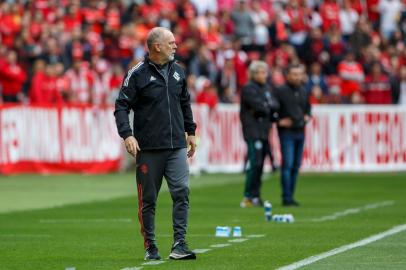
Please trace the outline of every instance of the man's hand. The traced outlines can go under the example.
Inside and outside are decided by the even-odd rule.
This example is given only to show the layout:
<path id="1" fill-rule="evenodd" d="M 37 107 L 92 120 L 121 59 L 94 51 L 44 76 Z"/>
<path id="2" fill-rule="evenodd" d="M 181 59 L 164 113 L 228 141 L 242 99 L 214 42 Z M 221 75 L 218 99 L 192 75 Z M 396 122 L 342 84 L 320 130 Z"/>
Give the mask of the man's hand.
<path id="1" fill-rule="evenodd" d="M 188 150 L 187 154 L 188 158 L 194 157 L 192 156 L 194 155 L 196 148 L 196 137 L 191 135 L 188 135 L 186 141 L 187 139 L 187 146 L 189 150 Z"/>
<path id="2" fill-rule="evenodd" d="M 311 120 L 311 116 L 307 115 L 305 115 L 304 118 L 305 123 L 307 123 Z"/>
<path id="3" fill-rule="evenodd" d="M 293 123 L 292 120 L 288 117 L 284 118 L 283 118 L 278 121 L 278 126 L 283 127 L 284 127 L 288 128 L 292 126 Z"/>
<path id="4" fill-rule="evenodd" d="M 134 136 L 130 136 L 126 138 L 125 141 L 124 141 L 127 152 L 133 156 L 134 157 L 136 157 L 138 151 L 140 151 L 140 149 L 137 141 Z"/>

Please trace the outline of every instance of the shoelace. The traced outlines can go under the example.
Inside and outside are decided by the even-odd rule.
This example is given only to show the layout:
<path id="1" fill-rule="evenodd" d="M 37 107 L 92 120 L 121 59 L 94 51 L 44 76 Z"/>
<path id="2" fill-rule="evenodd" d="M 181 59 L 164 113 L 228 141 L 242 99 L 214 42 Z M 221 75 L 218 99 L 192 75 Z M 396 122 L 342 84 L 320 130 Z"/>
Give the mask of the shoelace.
<path id="1" fill-rule="evenodd" d="M 179 241 L 175 243 L 174 247 L 175 249 L 178 245 L 178 249 L 179 247 L 182 251 L 186 252 L 189 252 L 187 244 L 185 241 Z"/>

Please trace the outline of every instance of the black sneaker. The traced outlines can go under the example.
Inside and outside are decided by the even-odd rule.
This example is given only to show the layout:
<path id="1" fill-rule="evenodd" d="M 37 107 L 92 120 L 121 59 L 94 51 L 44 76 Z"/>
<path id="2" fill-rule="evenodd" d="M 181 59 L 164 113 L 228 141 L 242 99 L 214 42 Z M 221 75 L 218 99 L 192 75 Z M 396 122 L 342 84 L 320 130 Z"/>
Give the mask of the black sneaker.
<path id="1" fill-rule="evenodd" d="M 159 254 L 157 246 L 153 243 L 151 245 L 150 243 L 146 249 L 145 256 L 144 260 L 160 260 L 161 258 Z"/>
<path id="2" fill-rule="evenodd" d="M 196 255 L 193 251 L 189 250 L 187 245 L 185 241 L 183 240 L 179 240 L 181 241 L 177 241 L 173 246 L 171 252 L 169 256 L 169 259 L 178 260 L 191 260 L 196 259 Z"/>
<path id="3" fill-rule="evenodd" d="M 288 207 L 293 207 L 291 206 L 295 207 L 299 207 L 300 205 L 297 201 L 293 200 L 289 201 L 283 201 L 282 205 Z"/>

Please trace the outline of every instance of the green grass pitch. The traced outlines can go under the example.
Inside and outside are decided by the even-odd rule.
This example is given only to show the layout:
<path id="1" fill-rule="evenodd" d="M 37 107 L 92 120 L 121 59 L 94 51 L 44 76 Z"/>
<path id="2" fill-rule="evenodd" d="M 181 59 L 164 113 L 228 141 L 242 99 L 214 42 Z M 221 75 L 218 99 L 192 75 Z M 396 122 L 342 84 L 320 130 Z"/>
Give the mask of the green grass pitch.
<path id="1" fill-rule="evenodd" d="M 191 249 L 211 249 L 205 253 L 199 254 L 196 261 L 167 261 L 172 242 L 171 201 L 165 183 L 159 197 L 156 218 L 157 243 L 165 262 L 159 265 L 142 265 L 144 253 L 137 216 L 136 184 L 133 174 L 123 174 L 96 176 L 64 175 L 58 176 L 25 176 L 0 177 L 0 270 L 64 270 L 72 266 L 75 270 L 168 269 L 274 269 L 368 237 L 406 223 L 406 173 L 368 174 L 341 174 L 302 174 L 298 180 L 297 199 L 303 206 L 296 208 L 281 208 L 279 176 L 275 175 L 265 175 L 262 189 L 263 198 L 271 201 L 275 214 L 292 213 L 296 221 L 292 224 L 266 223 L 262 208 L 240 209 L 239 204 L 242 194 L 244 176 L 239 174 L 222 174 L 204 175 L 191 178 L 190 212 L 188 242 Z M 303 267 L 302 269 L 406 269 L 406 230 L 367 245 L 350 250 Z M 214 236 L 216 226 L 241 226 L 245 242 L 229 242 L 232 238 L 218 238 Z M 321 220 L 325 216 L 336 218 L 331 220 Z M 231 244 L 223 247 L 214 246 L 218 244 Z M 264 235 L 257 239 L 249 235 Z"/>

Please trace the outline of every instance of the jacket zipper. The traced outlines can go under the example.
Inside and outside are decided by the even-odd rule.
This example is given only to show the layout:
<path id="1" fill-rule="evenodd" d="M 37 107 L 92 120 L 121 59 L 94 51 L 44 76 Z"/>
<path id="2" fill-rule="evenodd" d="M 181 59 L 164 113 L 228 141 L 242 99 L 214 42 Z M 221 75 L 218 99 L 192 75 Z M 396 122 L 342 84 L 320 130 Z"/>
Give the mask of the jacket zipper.
<path id="1" fill-rule="evenodd" d="M 171 143 L 171 147 L 173 150 L 173 130 L 171 116 L 170 104 L 169 89 L 168 83 L 170 71 L 171 71 L 172 65 L 169 66 L 168 71 L 168 78 L 166 78 L 154 64 L 152 64 L 159 74 L 164 78 L 166 85 L 168 105 L 169 117 L 170 125 Z"/>

